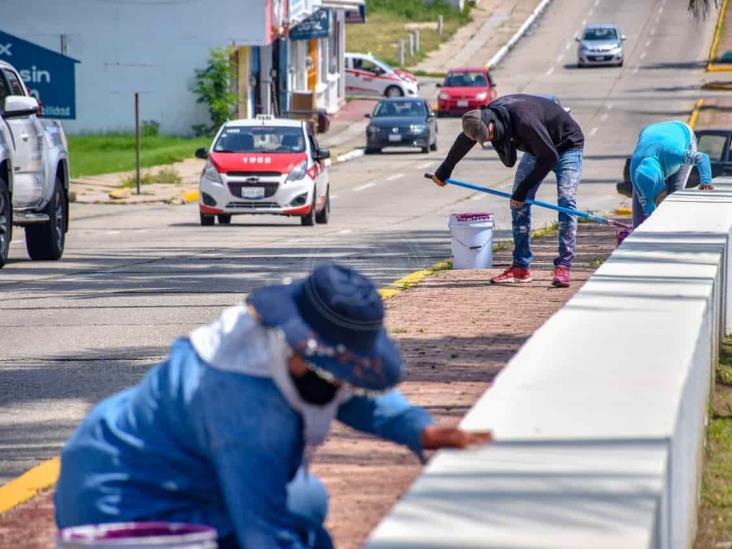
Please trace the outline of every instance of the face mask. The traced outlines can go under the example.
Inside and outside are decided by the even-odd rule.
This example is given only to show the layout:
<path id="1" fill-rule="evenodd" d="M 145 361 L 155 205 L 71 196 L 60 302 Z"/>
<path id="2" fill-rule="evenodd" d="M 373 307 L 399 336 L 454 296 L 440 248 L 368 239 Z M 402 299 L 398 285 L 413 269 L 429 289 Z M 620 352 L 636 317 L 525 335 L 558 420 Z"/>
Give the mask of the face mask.
<path id="1" fill-rule="evenodd" d="M 329 403 L 334 399 L 339 388 L 338 386 L 324 379 L 312 370 L 308 369 L 304 375 L 297 377 L 290 373 L 290 376 L 300 397 L 305 401 L 310 404 L 321 406 Z"/>

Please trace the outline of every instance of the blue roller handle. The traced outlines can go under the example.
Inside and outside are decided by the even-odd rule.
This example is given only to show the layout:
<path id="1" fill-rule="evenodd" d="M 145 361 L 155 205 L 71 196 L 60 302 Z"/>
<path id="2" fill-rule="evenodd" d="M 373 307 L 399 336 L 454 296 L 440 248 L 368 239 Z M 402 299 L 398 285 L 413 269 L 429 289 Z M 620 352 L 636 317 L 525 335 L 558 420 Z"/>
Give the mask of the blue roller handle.
<path id="1" fill-rule="evenodd" d="M 559 206 L 554 204 L 532 199 L 526 199 L 524 203 L 554 210 L 563 213 L 580 217 L 603 224 L 614 226 L 632 231 L 632 226 L 598 215 L 583 211 Z M 511 199 L 512 195 L 509 193 L 449 178 L 446 183 L 505 198 Z M 432 179 L 432 174 L 424 173 L 425 178 Z"/>

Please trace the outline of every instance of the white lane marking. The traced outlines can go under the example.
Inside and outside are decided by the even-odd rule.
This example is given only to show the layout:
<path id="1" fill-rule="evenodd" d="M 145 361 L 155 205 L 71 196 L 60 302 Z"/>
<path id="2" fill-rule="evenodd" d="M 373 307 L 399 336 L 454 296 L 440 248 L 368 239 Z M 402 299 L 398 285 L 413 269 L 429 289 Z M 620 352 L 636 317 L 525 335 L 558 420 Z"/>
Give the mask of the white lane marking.
<path id="1" fill-rule="evenodd" d="M 399 173 L 395 174 L 386 178 L 386 181 L 391 181 L 404 177 L 405 174 L 403 173 Z"/>
<path id="2" fill-rule="evenodd" d="M 555 69 L 554 67 L 550 67 L 546 72 L 546 76 L 550 76 L 554 71 Z"/>
<path id="3" fill-rule="evenodd" d="M 588 13 L 588 16 L 592 16 L 594 12 L 594 7 L 590 9 Z"/>
<path id="4" fill-rule="evenodd" d="M 565 54 L 560 54 L 557 58 L 557 63 L 561 63 L 563 59 L 564 55 Z"/>
<path id="5" fill-rule="evenodd" d="M 434 164 L 434 161 L 428 161 L 430 162 L 425 162 L 419 165 L 418 168 L 419 169 L 424 169 L 430 167 Z"/>
<path id="6" fill-rule="evenodd" d="M 587 21 L 586 19 L 581 22 L 581 26 L 584 27 L 586 25 Z"/>
<path id="7" fill-rule="evenodd" d="M 483 196 L 479 194 L 471 197 L 471 200 L 479 200 L 483 198 Z"/>
<path id="8" fill-rule="evenodd" d="M 614 107 L 615 106 L 611 103 L 609 103 L 606 105 L 606 109 L 608 110 L 612 110 Z"/>
<path id="9" fill-rule="evenodd" d="M 352 233 L 352 230 L 350 229 L 345 229 L 340 231 L 339 230 L 338 234 L 348 234 Z"/>
<path id="10" fill-rule="evenodd" d="M 646 58 L 647 52 L 645 51 L 641 53 L 639 58 L 642 60 Z"/>
<path id="11" fill-rule="evenodd" d="M 596 8 L 599 4 L 599 0 L 595 0 L 594 5 Z"/>
<path id="12" fill-rule="evenodd" d="M 594 136 L 597 132 L 599 128 L 597 127 L 595 127 L 590 130 L 589 135 L 590 137 Z"/>
<path id="13" fill-rule="evenodd" d="M 639 68 L 641 67 L 637 66 L 636 66 L 632 72 L 634 73 L 632 74 L 637 74 L 639 72 Z"/>
<path id="14" fill-rule="evenodd" d="M 658 10 L 659 18 L 663 11 L 664 10 L 663 5 L 661 5 Z"/>
<path id="15" fill-rule="evenodd" d="M 605 113 L 600 117 L 600 121 L 605 121 L 608 117 L 608 113 Z"/>
<path id="16" fill-rule="evenodd" d="M 567 42 L 567 44 L 565 46 L 565 50 L 569 50 L 571 48 L 572 44 L 571 42 Z"/>
<path id="17" fill-rule="evenodd" d="M 645 46 L 646 48 L 650 46 L 652 41 L 651 40 L 647 40 L 645 44 Z"/>
<path id="18" fill-rule="evenodd" d="M 353 189 L 354 192 L 359 192 L 361 191 L 375 186 L 375 183 L 371 182 L 372 183 L 367 183 Z"/>
<path id="19" fill-rule="evenodd" d="M 107 231 L 106 234 L 109 235 L 114 235 L 122 233 L 120 232 L 122 231 L 117 231 L 111 230 L 113 231 Z"/>

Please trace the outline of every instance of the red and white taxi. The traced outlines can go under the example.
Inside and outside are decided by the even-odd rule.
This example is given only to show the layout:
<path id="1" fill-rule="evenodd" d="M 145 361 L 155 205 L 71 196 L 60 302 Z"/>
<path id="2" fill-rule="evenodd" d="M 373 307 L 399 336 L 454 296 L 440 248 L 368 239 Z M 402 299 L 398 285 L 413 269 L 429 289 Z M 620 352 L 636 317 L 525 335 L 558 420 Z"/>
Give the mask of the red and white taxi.
<path id="1" fill-rule="evenodd" d="M 497 97 L 497 88 L 494 80 L 489 70 L 482 68 L 465 67 L 450 70 L 444 82 L 439 86 L 441 90 L 438 96 L 438 115 L 445 115 L 450 114 L 461 115 L 468 111 L 488 104 Z"/>
<path id="2" fill-rule="evenodd" d="M 329 184 L 325 161 L 329 156 L 329 151 L 319 148 L 313 132 L 307 123 L 299 120 L 279 119 L 261 115 L 256 118 L 230 121 L 223 125 L 214 139 L 210 152 L 202 148 L 196 151 L 196 157 L 208 159 L 200 178 L 200 200 L 199 205 L 201 225 L 213 225 L 216 217 L 221 225 L 230 223 L 232 214 L 273 214 L 300 217 L 302 225 L 312 226 L 316 223 L 328 223 L 330 211 Z"/>
<path id="3" fill-rule="evenodd" d="M 416 77 L 409 72 L 394 68 L 370 54 L 352 53 L 345 53 L 345 79 L 346 93 L 354 95 L 371 95 L 393 97 L 418 95 L 418 82 Z"/>

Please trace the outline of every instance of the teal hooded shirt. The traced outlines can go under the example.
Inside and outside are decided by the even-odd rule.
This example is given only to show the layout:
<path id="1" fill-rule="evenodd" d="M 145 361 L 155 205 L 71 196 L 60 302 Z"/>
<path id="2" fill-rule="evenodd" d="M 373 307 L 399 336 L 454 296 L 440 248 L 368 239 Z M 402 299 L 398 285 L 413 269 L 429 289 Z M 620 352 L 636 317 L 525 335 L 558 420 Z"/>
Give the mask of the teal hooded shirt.
<path id="1" fill-rule="evenodd" d="M 649 125 L 642 130 L 631 159 L 630 172 L 631 183 L 638 195 L 645 214 L 649 214 L 655 210 L 657 197 L 664 189 L 666 180 L 679 171 L 684 164 L 697 166 L 702 184 L 711 184 L 711 165 L 707 154 L 692 150 L 692 144 L 695 138 L 691 129 L 687 124 L 677 121 L 669 121 Z"/>

